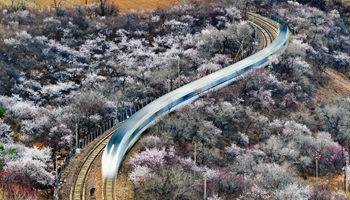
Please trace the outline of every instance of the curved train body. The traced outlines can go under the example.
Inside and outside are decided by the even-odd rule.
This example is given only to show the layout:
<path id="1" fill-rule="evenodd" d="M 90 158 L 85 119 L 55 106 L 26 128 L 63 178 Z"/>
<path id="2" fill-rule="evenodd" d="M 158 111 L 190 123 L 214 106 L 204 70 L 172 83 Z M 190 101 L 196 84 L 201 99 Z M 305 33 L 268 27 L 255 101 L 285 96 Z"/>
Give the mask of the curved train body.
<path id="1" fill-rule="evenodd" d="M 280 24 L 279 33 L 275 40 L 267 47 L 260 51 L 250 56 L 245 59 L 233 64 L 213 73 L 188 84 L 164 95 L 150 103 L 126 120 L 119 129 L 115 131 L 105 148 L 102 158 L 102 176 L 105 178 L 114 178 L 116 177 L 123 159 L 128 150 L 137 140 L 145 129 L 147 129 L 154 121 L 158 117 L 175 109 L 182 104 L 195 100 L 202 93 L 221 88 L 238 79 L 245 73 L 252 68 L 266 66 L 268 63 L 268 57 L 274 54 L 278 54 L 282 53 L 288 44 L 289 38 L 289 28 L 284 24 Z"/>

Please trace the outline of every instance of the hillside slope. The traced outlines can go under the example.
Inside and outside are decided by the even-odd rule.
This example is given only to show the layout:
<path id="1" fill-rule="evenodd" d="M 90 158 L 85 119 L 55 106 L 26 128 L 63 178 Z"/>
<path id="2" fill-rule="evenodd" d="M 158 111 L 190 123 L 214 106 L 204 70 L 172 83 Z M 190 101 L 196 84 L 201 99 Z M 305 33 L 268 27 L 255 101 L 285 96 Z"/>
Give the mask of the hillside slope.
<path id="1" fill-rule="evenodd" d="M 121 11 L 130 10 L 146 10 L 169 6 L 178 4 L 178 0 L 161 0 L 163 1 L 155 0 L 130 0 L 126 1 L 118 0 L 113 0 L 111 1 L 107 1 L 108 4 L 111 3 L 118 6 Z M 54 4 L 54 0 L 29 0 L 31 1 L 26 1 L 29 6 L 32 7 L 47 8 L 51 8 Z M 85 0 L 61 0 L 63 1 L 58 1 L 56 2 L 61 2 L 62 5 L 66 6 L 79 5 L 83 5 L 85 4 Z M 0 5 L 9 5 L 11 4 L 11 0 L 0 0 Z M 93 0 L 86 0 L 88 4 L 98 3 L 101 1 Z"/>
<path id="2" fill-rule="evenodd" d="M 326 72 L 329 79 L 329 81 L 326 87 L 320 88 L 317 93 L 316 97 L 322 101 L 324 101 L 333 97 L 349 97 L 350 93 L 350 82 L 349 78 L 339 72 L 336 71 L 332 69 L 327 69 Z"/>
<path id="3" fill-rule="evenodd" d="M 316 94 L 316 99 L 319 99 L 321 101 L 325 101 L 330 98 L 335 97 L 348 97 L 350 93 L 350 80 L 344 75 L 332 69 L 327 69 L 326 73 L 328 74 L 326 76 L 329 81 L 326 86 L 319 89 Z M 131 197 L 133 193 L 132 188 L 132 184 L 129 176 L 131 172 L 132 168 L 130 164 L 129 165 L 129 160 L 131 156 L 139 151 L 140 145 L 135 145 L 125 159 L 121 168 L 121 173 L 119 173 L 117 178 L 118 198 L 123 199 L 132 199 Z M 96 195 L 96 199 L 102 199 L 100 195 L 99 191 L 101 191 L 101 182 L 102 184 L 101 175 L 101 162 L 100 164 L 101 159 L 99 159 L 95 166 L 93 171 L 100 173 L 95 173 L 94 180 L 93 182 L 95 183 L 93 187 L 95 187 L 97 191 Z M 333 184 L 337 183 L 337 189 L 341 190 L 342 185 L 340 184 L 341 180 L 328 181 Z M 339 176 L 334 177 L 339 178 Z M 340 179 L 342 179 L 341 175 Z M 336 187 L 333 188 L 336 189 Z"/>

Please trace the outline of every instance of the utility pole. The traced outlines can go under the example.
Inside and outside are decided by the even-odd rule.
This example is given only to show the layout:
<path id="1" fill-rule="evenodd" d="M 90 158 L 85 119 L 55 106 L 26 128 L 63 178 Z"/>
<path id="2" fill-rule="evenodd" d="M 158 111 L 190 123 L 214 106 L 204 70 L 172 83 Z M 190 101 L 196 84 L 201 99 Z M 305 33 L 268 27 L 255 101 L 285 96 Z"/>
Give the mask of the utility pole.
<path id="1" fill-rule="evenodd" d="M 316 156 L 316 183 L 318 180 L 318 158 Z"/>
<path id="2" fill-rule="evenodd" d="M 244 39 L 246 38 L 242 39 L 242 57 L 244 54 Z"/>
<path id="3" fill-rule="evenodd" d="M 76 123 L 76 148 L 75 146 L 76 150 L 75 148 L 75 153 L 80 153 L 80 150 L 78 145 L 79 145 L 78 129 L 78 123 Z"/>
<path id="4" fill-rule="evenodd" d="M 57 174 L 57 168 L 58 170 L 57 163 L 57 158 L 59 157 L 55 156 L 55 170 Z"/>
<path id="5" fill-rule="evenodd" d="M 318 164 L 319 156 L 318 152 L 315 153 L 316 163 L 316 170 L 315 168 L 316 174 L 316 184 L 318 180 Z"/>
<path id="6" fill-rule="evenodd" d="M 57 159 L 61 156 L 56 155 L 55 158 L 55 170 L 58 176 L 57 169 L 58 171 L 58 160 Z"/>
<path id="7" fill-rule="evenodd" d="M 178 59 L 178 79 L 179 83 L 178 81 L 178 86 L 180 89 L 180 65 L 179 60 L 180 62 L 180 56 Z"/>
<path id="8" fill-rule="evenodd" d="M 166 86 L 169 93 L 171 90 L 171 82 L 169 78 L 169 76 L 167 76 Z"/>
<path id="9" fill-rule="evenodd" d="M 349 160 L 348 156 L 348 152 L 346 152 L 346 156 L 345 171 L 345 192 L 347 195 L 348 191 L 348 164 Z"/>
<path id="10" fill-rule="evenodd" d="M 78 123 L 76 123 L 76 131 L 75 129 L 76 135 L 76 149 L 78 149 Z"/>
<path id="11" fill-rule="evenodd" d="M 254 21 L 255 17 L 253 14 L 253 19 L 254 33 L 254 47 L 256 45 L 256 41 L 257 35 L 256 25 Z"/>
<path id="12" fill-rule="evenodd" d="M 206 197 L 206 184 L 207 180 L 205 175 L 203 175 L 204 181 L 204 200 L 208 199 Z"/>
<path id="13" fill-rule="evenodd" d="M 345 191 L 347 195 L 348 189 L 348 175 L 349 171 L 348 173 L 349 157 L 349 149 L 348 140 L 346 140 L 346 145 L 345 160 L 344 176 Z"/>
<path id="14" fill-rule="evenodd" d="M 194 163 L 196 166 L 196 141 L 194 144 Z"/>
<path id="15" fill-rule="evenodd" d="M 241 50 L 242 48 L 242 55 L 243 53 L 243 40 L 242 38 L 242 42 L 235 56 L 234 60 L 236 60 L 236 59 L 238 55 L 238 54 Z"/>

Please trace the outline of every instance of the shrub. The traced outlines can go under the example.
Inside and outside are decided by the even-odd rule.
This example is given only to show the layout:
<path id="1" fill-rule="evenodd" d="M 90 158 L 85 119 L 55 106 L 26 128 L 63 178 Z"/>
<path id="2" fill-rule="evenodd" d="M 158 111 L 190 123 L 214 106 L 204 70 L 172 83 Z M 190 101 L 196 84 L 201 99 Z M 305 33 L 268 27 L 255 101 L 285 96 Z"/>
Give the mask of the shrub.
<path id="1" fill-rule="evenodd" d="M 0 118 L 2 118 L 5 112 L 5 111 L 0 104 Z"/>

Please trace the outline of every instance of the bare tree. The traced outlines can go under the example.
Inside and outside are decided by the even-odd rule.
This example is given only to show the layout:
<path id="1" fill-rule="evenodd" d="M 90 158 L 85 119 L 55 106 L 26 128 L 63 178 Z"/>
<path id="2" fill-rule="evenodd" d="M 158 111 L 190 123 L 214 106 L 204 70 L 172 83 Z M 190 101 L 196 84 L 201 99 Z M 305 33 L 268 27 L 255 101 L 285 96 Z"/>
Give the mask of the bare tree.
<path id="1" fill-rule="evenodd" d="M 195 187 L 199 185 L 198 181 L 198 177 L 195 177 L 194 173 L 191 173 L 181 168 L 177 167 L 173 167 L 169 169 L 164 169 L 160 170 L 151 176 L 149 176 L 148 180 L 144 182 L 141 186 L 141 188 L 136 191 L 136 195 L 137 199 L 156 199 L 154 200 L 168 199 L 172 200 L 179 199 L 198 199 L 199 197 Z"/>
<path id="2" fill-rule="evenodd" d="M 15 11 L 21 10 L 25 10 L 26 9 L 26 5 L 24 0 L 11 0 L 11 5 L 10 7 Z"/>
<path id="3" fill-rule="evenodd" d="M 119 11 L 119 8 L 115 5 L 113 3 L 108 5 L 107 2 L 107 0 L 100 0 L 99 8 L 96 9 L 97 14 L 99 14 L 101 16 L 111 16 L 116 15 L 114 16 L 118 15 Z"/>

